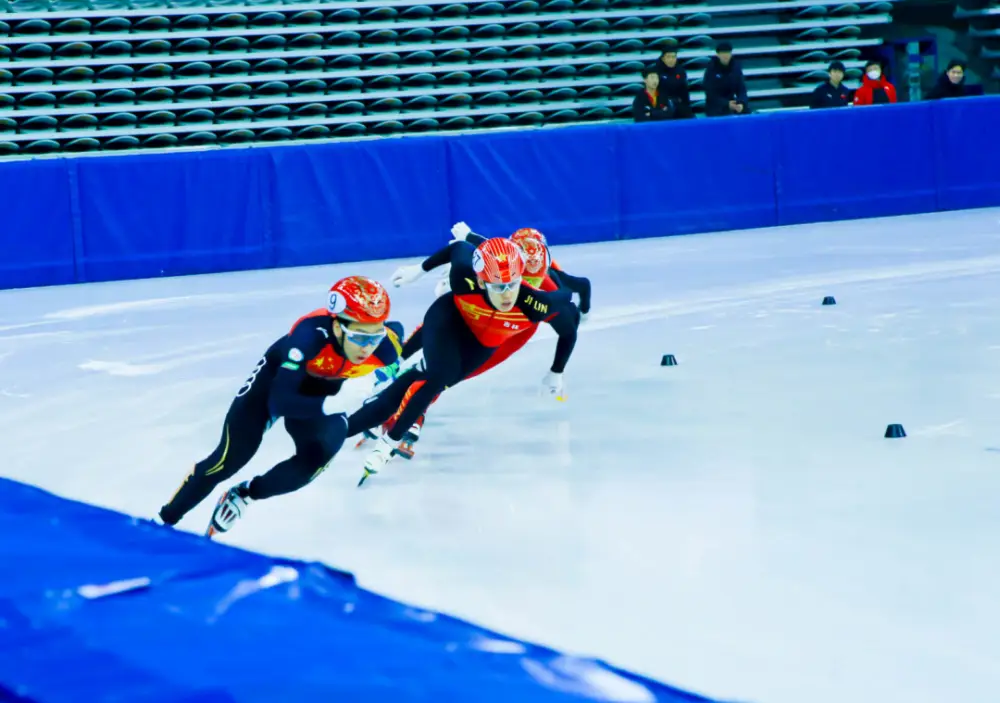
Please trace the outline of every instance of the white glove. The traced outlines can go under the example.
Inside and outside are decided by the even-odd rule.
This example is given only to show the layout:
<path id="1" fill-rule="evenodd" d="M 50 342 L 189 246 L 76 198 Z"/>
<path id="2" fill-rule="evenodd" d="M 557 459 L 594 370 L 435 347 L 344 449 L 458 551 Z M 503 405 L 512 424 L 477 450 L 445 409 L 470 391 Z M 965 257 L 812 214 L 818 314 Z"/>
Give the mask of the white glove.
<path id="1" fill-rule="evenodd" d="M 325 397 L 322 404 L 322 413 L 327 416 L 343 414 L 346 419 L 346 403 L 336 395 Z"/>
<path id="2" fill-rule="evenodd" d="M 403 285 L 407 285 L 414 282 L 423 276 L 425 272 L 419 264 L 404 266 L 397 269 L 391 277 L 391 281 L 395 287 L 399 287 Z"/>
<path id="3" fill-rule="evenodd" d="M 453 241 L 464 241 L 471 232 L 471 228 L 464 222 L 459 222 L 452 226 L 451 231 L 453 237 Z"/>
<path id="4" fill-rule="evenodd" d="M 549 371 L 542 380 L 542 385 L 543 393 L 554 396 L 559 401 L 565 400 L 564 384 L 563 379 L 563 374 Z"/>

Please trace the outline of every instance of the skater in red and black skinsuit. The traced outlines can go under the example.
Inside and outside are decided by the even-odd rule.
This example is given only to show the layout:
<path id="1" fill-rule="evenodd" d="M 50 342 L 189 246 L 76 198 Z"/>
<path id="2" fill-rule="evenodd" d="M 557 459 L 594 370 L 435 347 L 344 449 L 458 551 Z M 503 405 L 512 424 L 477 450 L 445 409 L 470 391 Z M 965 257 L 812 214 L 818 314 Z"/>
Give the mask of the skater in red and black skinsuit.
<path id="1" fill-rule="evenodd" d="M 591 285 L 588 279 L 567 274 L 553 261 L 544 235 L 535 228 L 520 228 L 509 238 L 522 249 L 525 260 L 524 282 L 534 288 L 547 292 L 560 291 L 567 301 L 574 292 L 579 296 L 582 321 L 589 312 L 591 301 Z M 524 346 L 533 337 L 539 326 L 536 324 L 506 340 L 494 353 L 486 363 L 467 377 L 472 378 L 500 364 Z M 413 446 L 420 436 L 425 418 L 422 414 L 404 433 L 403 438 L 395 453 L 409 460 L 414 454 Z M 472 232 L 465 223 L 459 222 L 451 229 L 456 241 L 464 241 L 477 246 L 487 239 Z M 403 345 L 402 359 L 408 359 L 422 349 L 422 329 L 419 325 Z M 392 427 L 418 386 L 414 384 L 404 397 L 399 409 L 382 429 L 387 430 Z M 377 438 L 377 434 L 369 430 L 357 446 L 362 446 L 366 440 Z M 449 287 L 439 284 L 436 290 L 440 294 L 446 292 Z"/>
<path id="2" fill-rule="evenodd" d="M 219 484 L 233 477 L 256 454 L 266 432 L 282 417 L 285 428 L 294 441 L 295 454 L 258 477 L 231 487 L 218 502 L 207 532 L 209 536 L 228 530 L 251 502 L 297 491 L 317 477 L 333 459 L 347 437 L 348 422 L 343 400 L 334 400 L 346 382 L 395 363 L 401 350 L 402 324 L 387 320 L 390 308 L 389 294 L 379 282 L 360 276 L 351 276 L 333 284 L 328 295 L 328 306 L 301 317 L 289 332 L 271 345 L 237 393 L 227 413 L 220 442 L 210 455 L 197 463 L 176 493 L 159 511 L 160 522 L 173 526 L 207 497 Z"/>
<path id="3" fill-rule="evenodd" d="M 362 482 L 388 462 L 409 429 L 442 391 L 476 374 L 504 344 L 519 334 L 529 331 L 543 321 L 549 323 L 559 336 L 554 361 L 542 384 L 553 394 L 561 394 L 563 373 L 576 341 L 579 312 L 566 296 L 544 292 L 521 283 L 525 266 L 521 249 L 509 239 L 497 238 L 483 241 L 477 248 L 464 241 L 453 242 L 418 265 L 400 268 L 392 278 L 396 286 L 411 282 L 437 267 L 450 263 L 450 291 L 437 298 L 426 313 L 421 334 L 424 357 L 419 364 L 403 373 L 349 418 L 349 436 L 383 424 L 402 408 L 390 430 L 375 442 L 375 447 L 366 459 Z M 418 383 L 422 384 L 413 391 L 404 406 L 407 392 Z"/>

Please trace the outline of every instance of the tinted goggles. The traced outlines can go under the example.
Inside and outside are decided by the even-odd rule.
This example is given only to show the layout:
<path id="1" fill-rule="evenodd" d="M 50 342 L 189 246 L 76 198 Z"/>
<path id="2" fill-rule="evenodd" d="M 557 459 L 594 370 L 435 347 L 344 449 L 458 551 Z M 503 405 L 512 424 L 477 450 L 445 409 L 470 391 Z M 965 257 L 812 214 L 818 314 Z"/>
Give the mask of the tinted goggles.
<path id="1" fill-rule="evenodd" d="M 350 330 L 345 327 L 343 330 L 345 340 L 361 348 L 365 348 L 377 346 L 386 336 L 386 331 L 384 328 L 380 331 L 376 332 L 367 332 Z"/>
<path id="2" fill-rule="evenodd" d="M 521 279 L 517 279 L 510 282 L 504 283 L 484 283 L 487 291 L 497 294 L 503 294 L 517 289 L 521 283 Z"/>

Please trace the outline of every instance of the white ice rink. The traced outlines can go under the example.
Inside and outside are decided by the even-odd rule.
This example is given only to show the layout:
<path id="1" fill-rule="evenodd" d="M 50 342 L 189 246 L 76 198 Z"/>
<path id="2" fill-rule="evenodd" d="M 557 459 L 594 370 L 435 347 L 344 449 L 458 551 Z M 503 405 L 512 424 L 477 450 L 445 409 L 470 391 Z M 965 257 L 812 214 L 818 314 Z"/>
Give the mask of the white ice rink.
<path id="1" fill-rule="evenodd" d="M 561 266 L 594 282 L 594 311 L 567 370 L 568 402 L 558 403 L 535 395 L 555 348 L 548 330 L 502 367 L 449 391 L 432 408 L 414 461 L 395 461 L 364 490 L 355 488 L 364 454 L 347 448 L 317 481 L 297 494 L 256 504 L 225 541 L 275 554 L 316 559 L 354 572 L 364 587 L 572 652 L 590 655 L 705 694 L 761 703 L 987 703 L 1000 693 L 1000 209 L 973 212 L 555 248 Z M 302 314 L 324 304 L 326 287 L 340 276 L 359 272 L 386 280 L 398 261 L 0 293 L 0 473 L 59 493 L 149 518 L 216 443 L 228 403 L 265 348 Z M 393 316 L 412 328 L 432 298 L 433 276 L 393 293 Z M 240 478 L 250 478 L 291 453 L 291 443 L 279 425 Z M 201 532 L 214 496 L 180 525 Z M 882 438 L 886 424 L 899 422 L 910 435 L 901 441 Z M 663 353 L 675 353 L 680 366 L 660 368 Z M 837 306 L 821 307 L 822 296 L 835 295 Z"/>

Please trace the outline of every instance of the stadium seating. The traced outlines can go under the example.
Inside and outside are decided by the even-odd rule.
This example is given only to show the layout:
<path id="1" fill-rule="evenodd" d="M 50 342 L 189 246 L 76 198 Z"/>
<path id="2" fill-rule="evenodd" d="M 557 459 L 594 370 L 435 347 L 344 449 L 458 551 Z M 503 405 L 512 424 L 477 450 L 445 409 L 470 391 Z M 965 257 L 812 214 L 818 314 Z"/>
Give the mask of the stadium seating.
<path id="1" fill-rule="evenodd" d="M 959 19 L 965 19 L 969 21 L 969 35 L 978 47 L 980 55 L 993 63 L 993 78 L 1000 79 L 1000 0 L 967 0 L 956 7 L 955 16 Z"/>
<path id="2" fill-rule="evenodd" d="M 879 29 L 891 20 L 889 2 L 826 0 L 716 3 L 679 0 L 406 0 L 391 2 L 341 0 L 300 4 L 260 1 L 249 4 L 232 0 L 13 0 L 0 3 L 0 156 L 193 146 L 509 127 L 527 127 L 628 118 L 640 68 L 654 60 L 669 38 L 680 43 L 680 58 L 692 79 L 696 112 L 700 107 L 699 80 L 717 39 L 729 39 L 742 62 L 756 109 L 799 107 L 834 58 L 846 62 L 849 80 L 860 75 L 862 49 L 881 43 Z"/>

